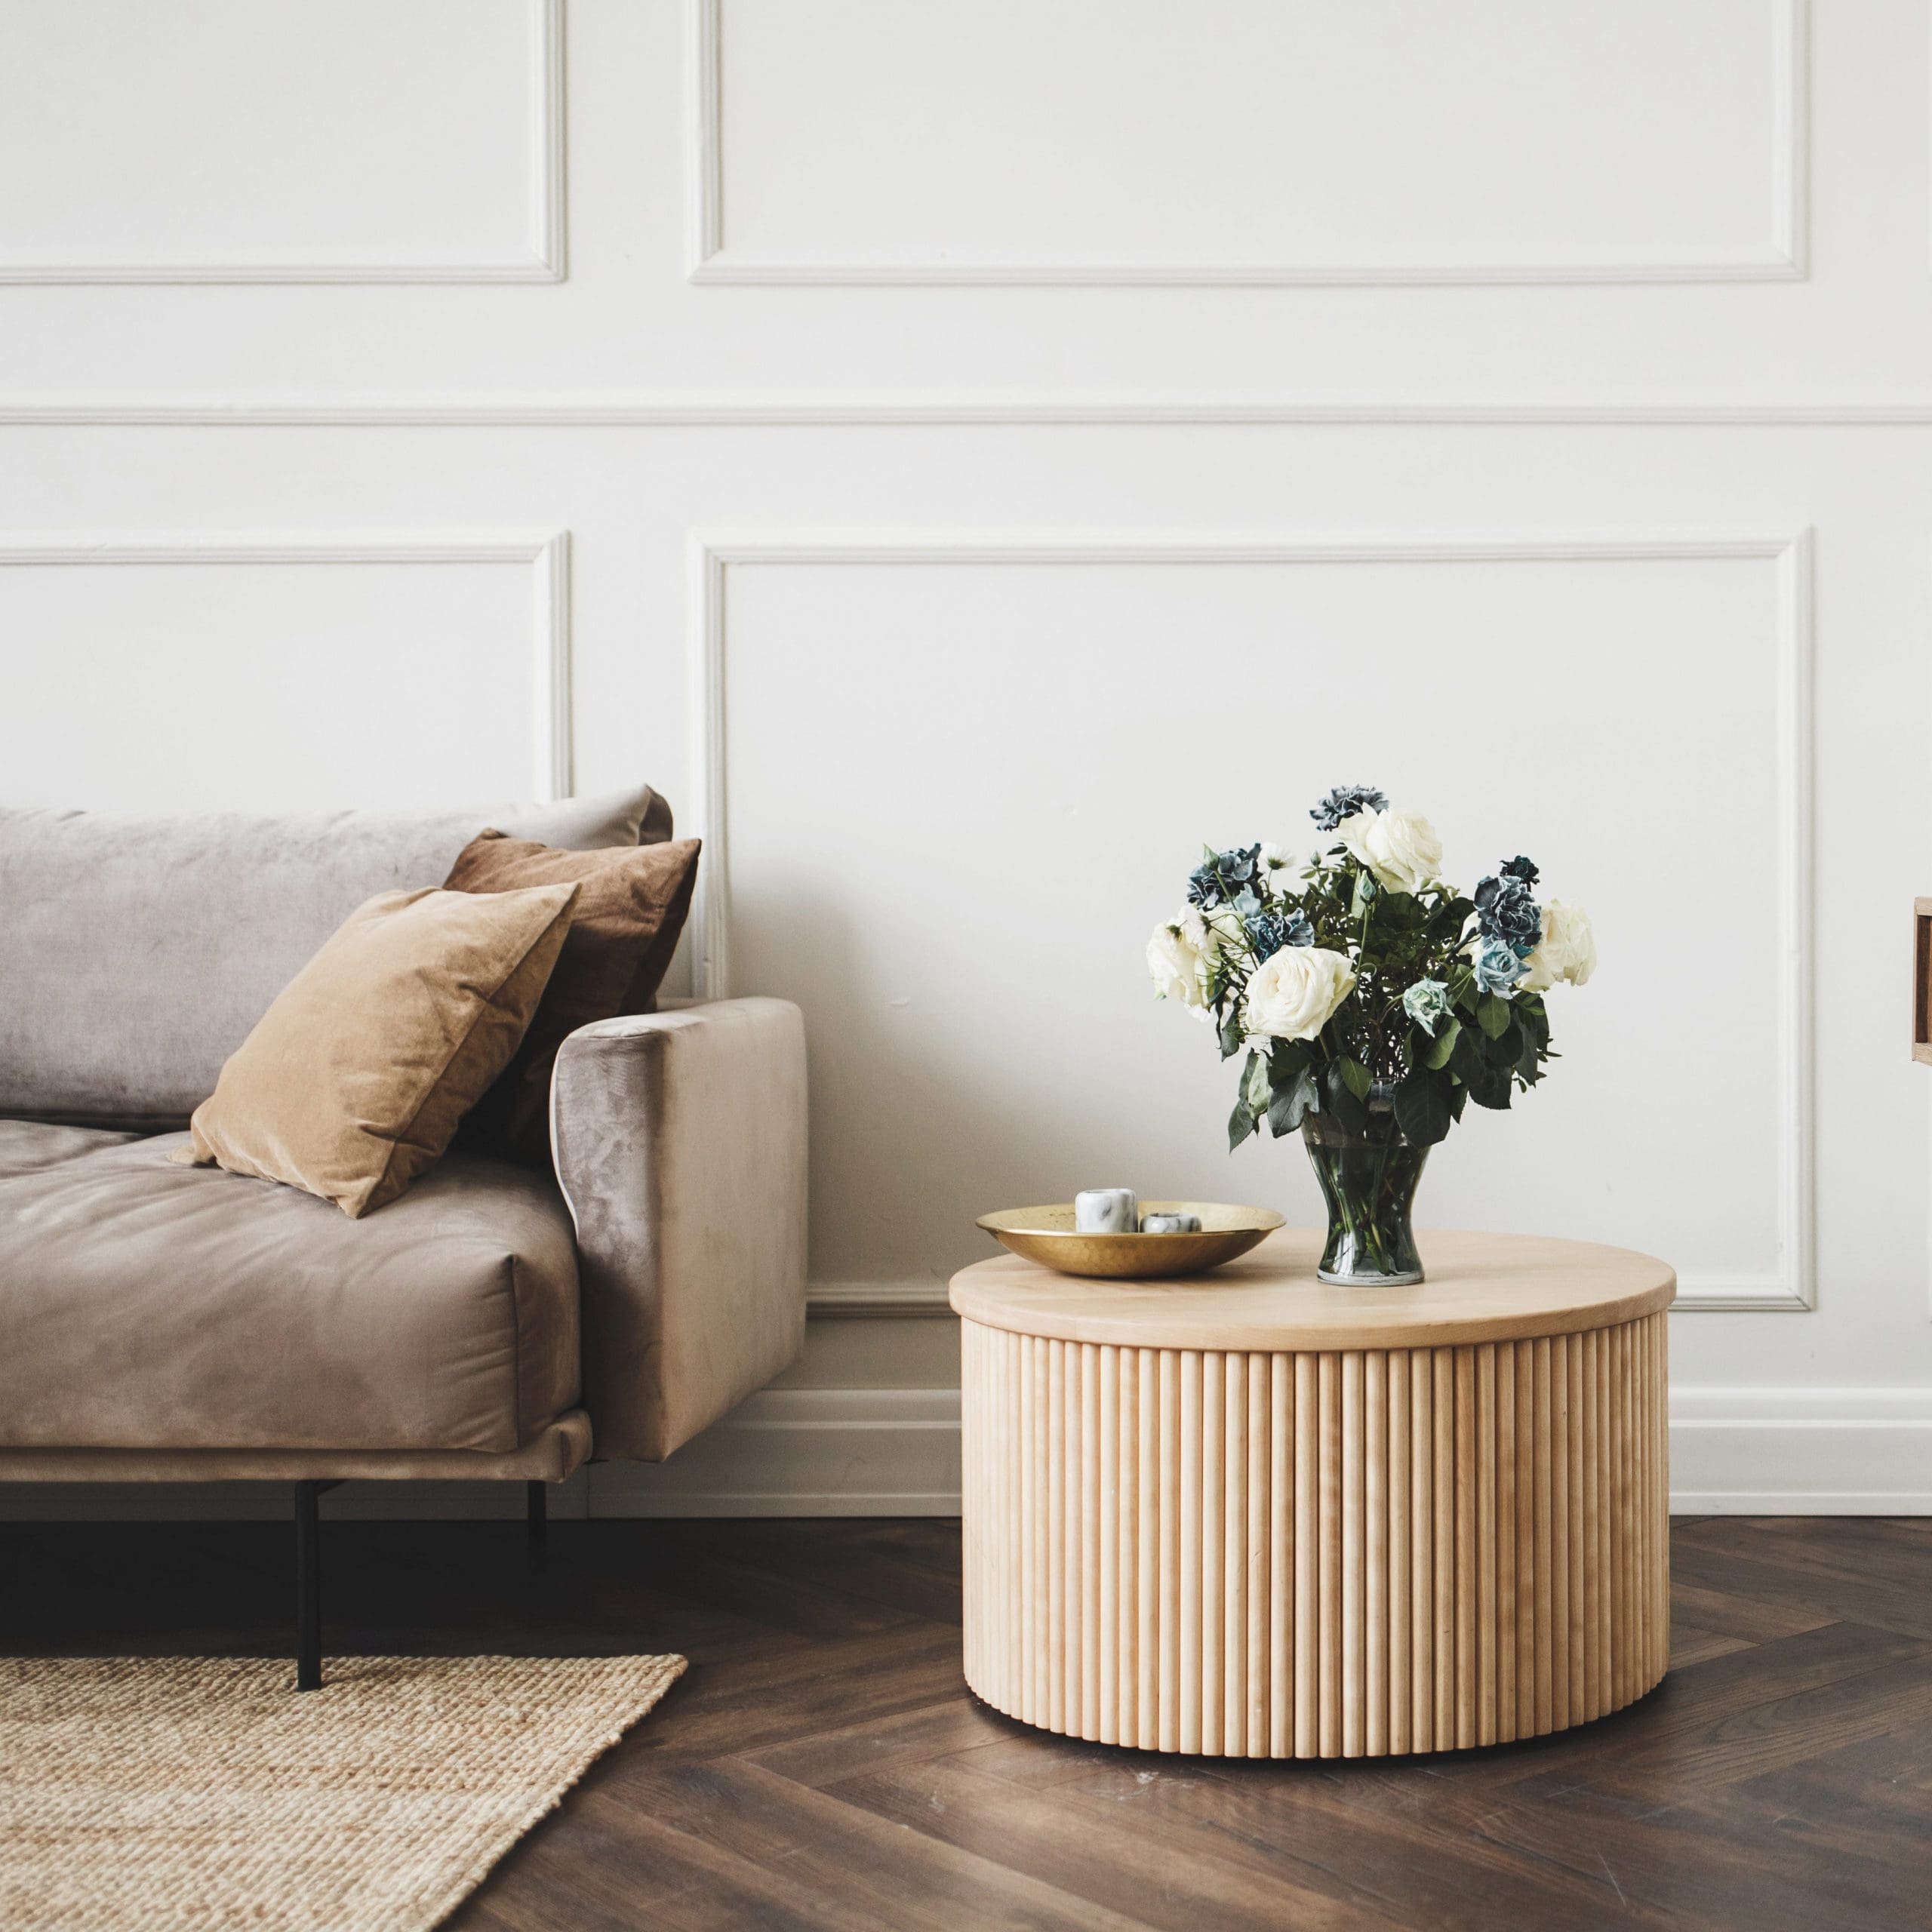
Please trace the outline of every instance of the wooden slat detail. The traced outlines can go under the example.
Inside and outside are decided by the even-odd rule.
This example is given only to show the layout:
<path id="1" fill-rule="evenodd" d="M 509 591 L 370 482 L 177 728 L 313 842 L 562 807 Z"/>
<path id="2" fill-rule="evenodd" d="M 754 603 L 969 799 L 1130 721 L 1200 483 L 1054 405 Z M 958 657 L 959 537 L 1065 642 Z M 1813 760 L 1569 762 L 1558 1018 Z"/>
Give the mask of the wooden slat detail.
<path id="1" fill-rule="evenodd" d="M 963 1651 L 968 1682 L 996 1708 L 1044 1728 L 1110 1744 L 1245 1757 L 1394 1755 L 1506 1741 L 1583 1722 L 1641 1697 L 1668 1668 L 1668 1324 L 1660 1313 L 1583 1334 L 1426 1349 L 1306 1352 L 1156 1349 L 1047 1339 L 962 1324 Z"/>

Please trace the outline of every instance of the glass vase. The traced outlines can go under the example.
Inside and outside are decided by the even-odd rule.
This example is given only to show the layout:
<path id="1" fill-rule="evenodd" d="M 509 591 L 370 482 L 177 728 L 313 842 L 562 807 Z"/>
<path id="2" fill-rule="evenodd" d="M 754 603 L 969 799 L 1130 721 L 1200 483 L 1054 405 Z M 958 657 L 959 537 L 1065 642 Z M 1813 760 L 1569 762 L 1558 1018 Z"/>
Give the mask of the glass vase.
<path id="1" fill-rule="evenodd" d="M 1412 1203 L 1429 1149 L 1412 1143 L 1400 1131 L 1386 1095 L 1379 1090 L 1371 1095 L 1367 1125 L 1358 1130 L 1344 1128 L 1327 1114 L 1307 1114 L 1303 1124 L 1303 1140 L 1329 1214 L 1327 1237 L 1317 1275 L 1321 1281 L 1344 1286 L 1395 1286 L 1420 1283 L 1425 1277 L 1411 1227 Z"/>

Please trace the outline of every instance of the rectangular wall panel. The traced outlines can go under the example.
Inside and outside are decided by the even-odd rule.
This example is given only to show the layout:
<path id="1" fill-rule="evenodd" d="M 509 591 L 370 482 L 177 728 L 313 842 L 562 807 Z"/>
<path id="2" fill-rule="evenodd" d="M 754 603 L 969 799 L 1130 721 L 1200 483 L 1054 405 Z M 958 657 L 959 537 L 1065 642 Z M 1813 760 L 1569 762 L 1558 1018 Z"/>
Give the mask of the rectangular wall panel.
<path id="1" fill-rule="evenodd" d="M 700 279 L 785 281 L 1495 281 L 1763 278 L 1802 272 L 1804 25 L 1801 0 L 1631 0 L 1611 9 L 1577 0 L 1291 0 L 1265 7 L 1246 0 L 955 0 L 910 14 L 894 0 L 692 0 L 695 272 Z"/>
<path id="2" fill-rule="evenodd" d="M 1124 537 L 1073 543 L 718 540 L 704 552 L 697 685 L 704 709 L 709 876 L 700 921 L 711 988 L 782 994 L 804 1007 L 814 1053 L 814 1274 L 826 1281 L 939 1281 L 983 1251 L 974 1214 L 1099 1184 L 1274 1205 L 1306 1222 L 1320 1211 L 1300 1148 L 1265 1142 L 1222 1152 L 1232 1081 L 1204 1030 L 1152 999 L 1140 955 L 1148 931 L 1175 912 L 1201 841 L 1315 844 L 1307 806 L 1337 782 L 1382 782 L 1436 820 L 1463 885 L 1526 847 L 1545 868 L 1542 891 L 1589 907 L 1605 962 L 1591 986 L 1551 995 L 1559 1061 L 1509 1118 L 1475 1109 L 1432 1158 L 1418 1217 L 1598 1238 L 1670 1255 L 1692 1305 L 1801 1308 L 1810 1298 L 1807 654 L 1804 539 L 1219 546 Z M 1670 860 L 1689 823 L 1724 857 L 1724 890 L 1698 898 L 1698 949 L 1724 971 L 1693 971 L 1674 934 Z M 836 731 L 798 732 L 838 691 Z"/>
<path id="3" fill-rule="evenodd" d="M 0 0 L 0 281 L 492 281 L 554 279 L 561 274 L 561 0 Z"/>
<path id="4" fill-rule="evenodd" d="M 0 644 L 7 701 L 0 706 L 0 760 L 7 802 L 140 811 L 401 807 L 557 795 L 569 787 L 569 729 L 565 549 L 561 536 L 431 537 L 0 538 Z"/>

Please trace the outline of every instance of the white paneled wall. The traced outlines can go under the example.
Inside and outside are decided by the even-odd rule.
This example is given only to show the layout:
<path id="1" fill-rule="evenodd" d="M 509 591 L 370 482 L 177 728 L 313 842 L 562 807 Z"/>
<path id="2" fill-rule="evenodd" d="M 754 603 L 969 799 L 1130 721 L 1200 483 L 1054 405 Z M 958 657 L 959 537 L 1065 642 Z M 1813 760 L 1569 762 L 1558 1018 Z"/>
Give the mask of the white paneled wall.
<path id="1" fill-rule="evenodd" d="M 1298 1147 L 1222 1149 L 1228 1081 L 1203 1035 L 1147 997 L 1138 955 L 1201 839 L 1301 838 L 1308 802 L 1338 780 L 1372 780 L 1432 814 L 1463 878 L 1521 848 L 1597 917 L 1603 969 L 1556 1007 L 1560 1063 L 1513 1118 L 1472 1118 L 1431 1161 L 1420 1218 L 1628 1241 L 1678 1263 L 1676 1484 L 1684 1508 L 1932 1508 L 1927 1077 L 1906 1054 L 1909 901 L 1931 888 L 1932 94 L 1924 8 L 1907 0 L 0 0 L 0 787 L 9 798 L 118 807 L 377 803 L 655 782 L 709 841 L 688 968 L 700 984 L 798 999 L 813 1041 L 815 1322 L 801 1368 L 666 1472 L 594 1471 L 591 1509 L 943 1508 L 955 1482 L 955 1334 L 934 1313 L 948 1272 L 985 1251 L 973 1214 L 1104 1177 L 1317 1212 Z"/>

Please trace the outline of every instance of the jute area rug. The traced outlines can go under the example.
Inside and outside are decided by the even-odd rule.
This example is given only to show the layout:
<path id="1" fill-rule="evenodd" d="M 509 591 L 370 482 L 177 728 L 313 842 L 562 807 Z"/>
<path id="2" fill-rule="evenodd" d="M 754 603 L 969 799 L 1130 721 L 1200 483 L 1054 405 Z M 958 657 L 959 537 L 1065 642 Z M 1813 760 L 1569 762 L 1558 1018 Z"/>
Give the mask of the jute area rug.
<path id="1" fill-rule="evenodd" d="M 595 1758 L 657 1703 L 686 1666 L 680 1657 L 334 1658 L 321 1691 L 296 1694 L 285 1659 L 0 1659 L 0 1925 L 10 1932 L 423 1932 L 451 1911 L 525 1831 L 551 1809 Z"/>

